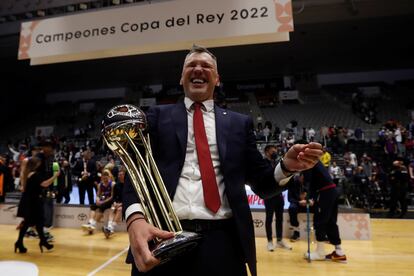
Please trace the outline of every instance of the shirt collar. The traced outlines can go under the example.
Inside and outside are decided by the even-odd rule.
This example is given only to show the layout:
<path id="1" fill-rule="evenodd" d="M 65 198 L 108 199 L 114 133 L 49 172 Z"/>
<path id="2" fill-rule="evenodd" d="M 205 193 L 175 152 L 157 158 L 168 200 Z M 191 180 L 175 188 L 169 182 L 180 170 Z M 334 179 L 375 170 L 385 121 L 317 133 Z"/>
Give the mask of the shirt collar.
<path id="1" fill-rule="evenodd" d="M 207 100 L 202 102 L 206 111 L 209 112 L 213 111 L 214 107 L 214 100 L 210 99 L 212 100 Z M 193 106 L 194 101 L 187 97 L 184 98 L 184 103 L 187 110 L 190 111 L 192 108 L 192 104 Z"/>

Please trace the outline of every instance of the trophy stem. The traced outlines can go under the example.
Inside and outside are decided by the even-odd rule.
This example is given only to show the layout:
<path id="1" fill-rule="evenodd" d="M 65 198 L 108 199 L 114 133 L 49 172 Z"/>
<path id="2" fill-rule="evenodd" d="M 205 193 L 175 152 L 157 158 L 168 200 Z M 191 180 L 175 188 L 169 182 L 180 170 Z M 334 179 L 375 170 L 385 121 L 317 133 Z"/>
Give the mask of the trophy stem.
<path id="1" fill-rule="evenodd" d="M 131 182 L 140 198 L 140 201 L 148 204 L 148 210 L 143 210 L 147 216 L 148 221 L 152 224 L 161 229 L 162 227 L 155 208 L 151 199 L 148 189 L 144 184 L 145 180 L 142 174 L 139 173 L 139 170 L 134 163 L 132 159 L 127 152 L 118 141 L 114 141 L 117 145 L 119 149 L 118 154 L 122 161 L 130 168 L 132 168 L 130 176 L 133 178 Z M 147 204 L 141 204 L 144 208 Z M 125 136 L 129 137 L 128 135 Z"/>
<path id="2" fill-rule="evenodd" d="M 177 231 L 171 221 L 170 215 L 172 209 L 167 210 L 166 205 L 165 207 L 164 201 L 169 200 L 168 194 L 163 193 L 163 190 L 159 191 L 152 175 L 150 169 L 145 162 L 141 154 L 129 135 L 126 132 L 125 134 L 128 142 L 131 147 L 136 155 L 138 161 L 141 166 L 140 167 L 145 173 L 148 179 L 154 193 L 155 198 L 161 210 L 161 214 L 163 215 L 165 223 L 169 231 L 176 232 Z M 143 140 L 141 141 L 144 143 L 147 141 Z M 163 195 L 161 197 L 160 191 Z M 159 183 L 158 186 L 159 188 Z M 164 190 L 166 193 L 165 189 Z M 172 208 L 172 203 L 171 206 Z"/>
<path id="3" fill-rule="evenodd" d="M 181 224 L 174 210 L 171 200 L 165 187 L 165 185 L 163 181 L 155 161 L 152 154 L 148 154 L 148 155 L 151 165 L 152 170 L 157 181 L 158 187 L 158 188 L 162 194 L 163 197 L 169 211 L 171 218 L 174 223 L 176 227 L 176 231 L 174 232 L 178 232 L 183 231 Z M 150 139 L 146 140 L 140 128 L 138 131 L 139 136 L 142 141 L 145 148 L 146 152 L 152 153 L 151 148 L 149 143 Z"/>

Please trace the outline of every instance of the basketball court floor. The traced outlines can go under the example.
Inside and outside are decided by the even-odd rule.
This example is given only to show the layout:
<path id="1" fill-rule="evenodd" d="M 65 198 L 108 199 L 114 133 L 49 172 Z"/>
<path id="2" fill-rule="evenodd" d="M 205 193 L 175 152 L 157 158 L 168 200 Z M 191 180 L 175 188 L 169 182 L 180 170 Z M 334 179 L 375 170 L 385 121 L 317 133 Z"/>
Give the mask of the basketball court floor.
<path id="1" fill-rule="evenodd" d="M 307 247 L 306 239 L 291 244 L 294 248 L 290 251 L 278 248 L 273 252 L 268 252 L 266 248 L 267 242 L 265 238 L 257 238 L 258 276 L 289 275 L 310 275 L 314 276 L 325 275 L 362 275 L 366 276 L 391 275 L 414 275 L 414 220 L 380 219 L 371 219 L 372 240 L 363 241 L 343 240 L 343 247 L 349 260 L 346 264 L 323 261 L 309 263 L 302 257 Z M 107 240 L 102 233 L 98 231 L 92 235 L 88 235 L 77 229 L 56 228 L 51 230 L 55 238 L 55 248 L 50 252 L 40 253 L 38 245 L 39 239 L 25 238 L 24 242 L 29 251 L 25 254 L 14 253 L 14 243 L 17 238 L 18 232 L 13 225 L 0 225 L 0 276 L 11 276 L 30 275 L 28 271 L 22 272 L 25 264 L 38 269 L 38 275 L 111 275 L 115 276 L 130 275 L 130 267 L 124 262 L 128 245 L 128 237 L 125 232 L 117 233 Z M 331 246 L 327 243 L 326 250 L 332 250 Z M 28 263 L 11 263 L 11 261 L 26 262 Z"/>

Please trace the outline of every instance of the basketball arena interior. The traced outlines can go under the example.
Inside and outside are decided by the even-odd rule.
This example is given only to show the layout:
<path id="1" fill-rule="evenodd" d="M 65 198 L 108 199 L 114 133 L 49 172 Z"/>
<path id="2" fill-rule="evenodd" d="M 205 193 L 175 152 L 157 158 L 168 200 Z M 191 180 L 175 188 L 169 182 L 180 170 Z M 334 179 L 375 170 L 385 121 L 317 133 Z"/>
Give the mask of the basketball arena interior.
<path id="1" fill-rule="evenodd" d="M 193 45 L 205 46 L 215 56 L 220 81 L 214 89 L 214 105 L 226 114 L 235 112 L 248 115 L 254 124 L 252 132 L 258 152 L 266 159 L 269 146 L 275 149 L 277 161 L 297 143 L 319 143 L 324 152 L 320 159 L 337 192 L 338 213 L 335 218 L 342 242 L 340 250 L 346 253 L 345 261 L 311 259 L 309 252 L 316 250 L 321 241 L 316 239 L 312 210 L 301 209 L 297 216 L 298 226 L 292 226 L 291 211 L 294 205 L 288 188 L 283 190 L 282 238 L 276 236 L 274 224 L 279 220 L 272 217 L 273 240 L 267 239 L 265 202 L 246 182 L 245 189 L 253 225 L 258 275 L 412 275 L 414 268 L 414 113 L 414 0 L 234 0 L 228 1 L 210 0 L 1 0 L 0 5 L 0 74 L 1 78 L 0 127 L 0 275 L 131 275 L 131 266 L 125 263 L 130 243 L 125 218 L 116 215 L 117 206 L 109 206 L 95 222 L 90 208 L 102 195 L 100 183 L 109 170 L 110 183 L 116 183 L 122 170 L 128 175 L 135 166 L 113 152 L 103 120 L 114 106 L 136 105 L 144 113 L 151 108 L 183 102 L 183 62 Z M 41 191 L 43 235 L 32 226 L 24 234 L 24 246 L 18 238 L 25 223 L 20 213 L 28 175 L 25 171 L 32 155 L 49 146 L 52 150 L 50 173 L 61 173 Z M 294 173 L 289 183 L 300 182 L 302 174 Z M 152 151 L 146 148 L 146 161 L 151 168 Z M 92 186 L 86 187 L 84 174 L 87 170 Z M 327 249 L 334 245 L 328 238 L 324 243 Z M 138 168 L 136 174 L 140 175 L 144 169 Z M 312 201 L 307 197 L 307 208 Z"/>

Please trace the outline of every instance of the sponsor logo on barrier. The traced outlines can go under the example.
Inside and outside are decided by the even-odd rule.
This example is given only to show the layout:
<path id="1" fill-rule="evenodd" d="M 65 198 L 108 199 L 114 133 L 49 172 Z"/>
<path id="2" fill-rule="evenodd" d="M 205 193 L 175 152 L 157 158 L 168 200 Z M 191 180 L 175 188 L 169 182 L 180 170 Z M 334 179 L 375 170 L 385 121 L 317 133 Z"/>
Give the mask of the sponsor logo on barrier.
<path id="1" fill-rule="evenodd" d="M 248 201 L 249 205 L 263 205 L 264 207 L 264 200 L 262 199 L 257 195 L 253 194 L 249 194 L 248 197 Z"/>
<path id="2" fill-rule="evenodd" d="M 56 217 L 56 219 L 68 219 L 72 220 L 76 217 L 73 215 L 61 214 L 57 214 Z"/>
<path id="3" fill-rule="evenodd" d="M 254 219 L 253 222 L 254 226 L 257 228 L 263 227 L 264 223 L 261 219 Z"/>
<path id="4" fill-rule="evenodd" d="M 82 213 L 78 214 L 78 220 L 82 221 L 86 221 L 87 219 L 87 215 L 85 213 Z"/>

